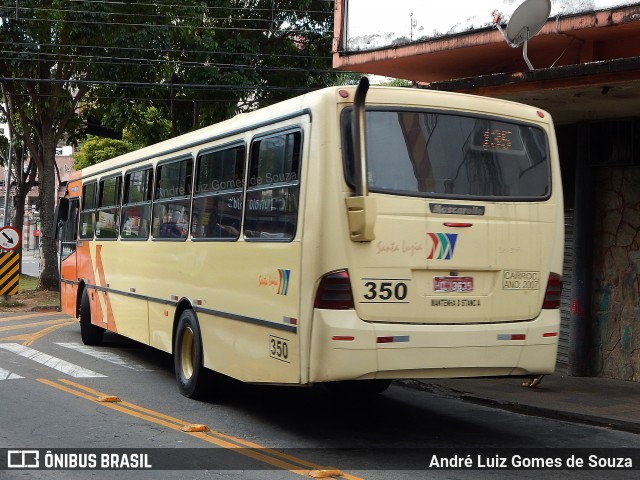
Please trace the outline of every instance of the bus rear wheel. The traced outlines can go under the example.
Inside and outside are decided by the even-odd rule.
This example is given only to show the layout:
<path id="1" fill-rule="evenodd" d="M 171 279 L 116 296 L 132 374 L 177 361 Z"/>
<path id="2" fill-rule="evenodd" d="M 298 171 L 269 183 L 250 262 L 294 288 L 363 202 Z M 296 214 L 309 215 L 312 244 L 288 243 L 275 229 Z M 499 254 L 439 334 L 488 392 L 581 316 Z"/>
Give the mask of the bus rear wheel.
<path id="1" fill-rule="evenodd" d="M 204 373 L 201 336 L 196 316 L 192 310 L 186 310 L 180 315 L 174 339 L 174 363 L 176 378 L 180 392 L 185 396 L 189 398 L 196 398 L 201 394 L 204 386 Z"/>
<path id="2" fill-rule="evenodd" d="M 89 298 L 87 289 L 84 289 L 81 300 L 80 311 L 80 331 L 83 344 L 91 346 L 101 345 L 105 330 L 102 328 L 91 323 L 91 314 Z"/>

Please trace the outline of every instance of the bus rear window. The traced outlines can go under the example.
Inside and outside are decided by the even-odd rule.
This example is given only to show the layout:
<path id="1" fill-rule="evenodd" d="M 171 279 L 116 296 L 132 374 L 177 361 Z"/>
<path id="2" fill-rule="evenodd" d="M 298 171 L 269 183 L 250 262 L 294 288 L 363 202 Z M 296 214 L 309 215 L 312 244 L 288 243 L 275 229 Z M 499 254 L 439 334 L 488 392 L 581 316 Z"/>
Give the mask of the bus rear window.
<path id="1" fill-rule="evenodd" d="M 536 126 L 511 122 L 486 116 L 460 115 L 420 110 L 366 110 L 368 171 L 367 175 L 370 191 L 403 195 L 450 198 L 535 200 L 548 197 L 551 188 L 548 144 L 544 131 Z M 352 184 L 353 166 L 351 142 L 351 108 L 343 112 L 342 123 L 346 154 L 345 169 L 348 182 Z"/>

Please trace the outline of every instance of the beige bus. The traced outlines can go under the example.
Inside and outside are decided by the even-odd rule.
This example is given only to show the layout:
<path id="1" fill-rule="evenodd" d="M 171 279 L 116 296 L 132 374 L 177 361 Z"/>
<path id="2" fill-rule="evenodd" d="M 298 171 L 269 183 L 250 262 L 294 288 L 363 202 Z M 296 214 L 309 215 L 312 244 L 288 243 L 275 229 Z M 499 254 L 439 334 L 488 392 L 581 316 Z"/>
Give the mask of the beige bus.
<path id="1" fill-rule="evenodd" d="M 191 398 L 208 386 L 211 370 L 245 382 L 310 385 L 320 383 L 349 392 L 381 392 L 392 379 L 499 376 L 538 376 L 554 371 L 559 329 L 559 310 L 563 247 L 563 201 L 557 147 L 551 115 L 533 107 L 494 99 L 408 88 L 370 87 L 365 79 L 357 86 L 325 88 L 77 171 L 59 208 L 61 251 L 61 298 L 63 311 L 80 318 L 80 334 L 86 344 L 99 344 L 106 329 L 173 354 L 179 391 Z"/>

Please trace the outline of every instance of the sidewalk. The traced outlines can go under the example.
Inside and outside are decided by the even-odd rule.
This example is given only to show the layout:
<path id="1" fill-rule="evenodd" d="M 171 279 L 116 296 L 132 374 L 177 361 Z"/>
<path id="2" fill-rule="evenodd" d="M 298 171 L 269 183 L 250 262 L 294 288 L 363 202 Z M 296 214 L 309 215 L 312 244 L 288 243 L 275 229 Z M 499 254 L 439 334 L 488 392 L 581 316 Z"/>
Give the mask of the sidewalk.
<path id="1" fill-rule="evenodd" d="M 531 388 L 522 386 L 526 379 L 516 378 L 456 379 L 411 380 L 404 383 L 413 387 L 449 396 L 457 397 L 467 401 L 501 407 L 509 410 L 565 420 L 603 426 L 636 433 L 640 433 L 640 382 L 624 381 L 598 377 L 572 377 L 561 371 L 544 377 L 538 386 Z"/>

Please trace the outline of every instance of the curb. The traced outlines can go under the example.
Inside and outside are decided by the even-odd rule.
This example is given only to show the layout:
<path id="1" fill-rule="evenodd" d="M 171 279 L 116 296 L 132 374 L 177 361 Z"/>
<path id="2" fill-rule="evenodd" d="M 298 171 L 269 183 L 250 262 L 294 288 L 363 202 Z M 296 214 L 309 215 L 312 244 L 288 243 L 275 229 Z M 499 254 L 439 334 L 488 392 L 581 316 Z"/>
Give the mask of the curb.
<path id="1" fill-rule="evenodd" d="M 416 380 L 398 380 L 397 383 L 408 388 L 427 392 L 449 398 L 455 398 L 478 405 L 501 409 L 517 413 L 558 420 L 574 423 L 589 425 L 637 434 L 640 434 L 640 424 L 633 422 L 605 417 L 583 414 L 577 412 L 558 410 L 551 408 L 505 400 L 498 400 L 475 394 L 460 391 L 437 384 L 425 384 Z"/>
<path id="2" fill-rule="evenodd" d="M 32 307 L 29 311 L 34 312 L 60 312 L 61 308 L 58 306 L 34 306 L 36 307 Z"/>

